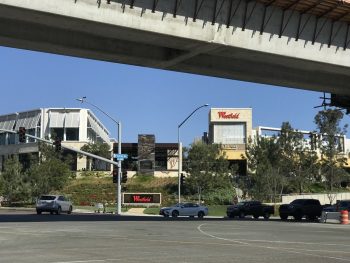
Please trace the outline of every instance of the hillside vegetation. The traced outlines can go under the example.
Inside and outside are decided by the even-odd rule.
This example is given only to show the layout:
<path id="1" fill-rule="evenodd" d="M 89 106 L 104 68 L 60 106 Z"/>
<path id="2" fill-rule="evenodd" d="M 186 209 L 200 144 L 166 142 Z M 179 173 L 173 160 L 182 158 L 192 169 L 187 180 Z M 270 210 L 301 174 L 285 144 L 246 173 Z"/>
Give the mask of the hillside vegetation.
<path id="1" fill-rule="evenodd" d="M 100 178 L 86 177 L 84 178 L 72 180 L 63 190 L 71 199 L 76 205 L 93 205 L 98 202 L 115 203 L 116 189 L 115 185 L 110 177 Z M 122 184 L 122 192 L 133 193 L 140 193 L 144 192 L 151 193 L 162 193 L 162 205 L 165 205 L 176 202 L 177 184 L 177 178 L 158 178 L 150 176 L 136 176 L 127 180 L 128 183 Z"/>

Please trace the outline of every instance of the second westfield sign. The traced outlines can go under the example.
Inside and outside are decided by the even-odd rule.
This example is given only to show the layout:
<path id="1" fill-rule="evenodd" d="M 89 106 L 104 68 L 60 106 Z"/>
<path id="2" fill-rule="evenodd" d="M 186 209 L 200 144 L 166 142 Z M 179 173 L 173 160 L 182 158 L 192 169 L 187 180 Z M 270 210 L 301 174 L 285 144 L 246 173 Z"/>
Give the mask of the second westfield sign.
<path id="1" fill-rule="evenodd" d="M 220 119 L 239 119 L 240 113 L 232 113 L 222 112 L 218 112 L 218 115 Z"/>
<path id="2" fill-rule="evenodd" d="M 123 202 L 124 204 L 135 205 L 143 205 L 158 204 L 158 206 L 161 202 L 161 194 L 159 193 L 123 193 Z"/>

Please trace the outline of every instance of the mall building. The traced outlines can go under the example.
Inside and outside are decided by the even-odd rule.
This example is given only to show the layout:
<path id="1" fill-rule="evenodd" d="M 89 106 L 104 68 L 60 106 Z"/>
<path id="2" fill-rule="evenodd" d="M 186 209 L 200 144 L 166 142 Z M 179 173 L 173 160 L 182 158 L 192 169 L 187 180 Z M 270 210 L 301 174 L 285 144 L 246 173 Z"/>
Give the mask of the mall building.
<path id="1" fill-rule="evenodd" d="M 0 116 L 0 129 L 19 131 L 19 127 L 25 127 L 26 133 L 44 139 L 58 137 L 62 139 L 62 145 L 73 148 L 80 149 L 84 144 L 97 142 L 106 143 L 112 145 L 108 130 L 105 127 L 96 117 L 91 110 L 82 108 L 42 108 L 27 111 L 12 113 Z M 39 156 L 39 149 L 38 142 L 34 139 L 26 137 L 26 143 L 19 143 L 19 138 L 18 134 L 4 132 L 0 130 L 0 171 L 3 171 L 3 164 L 6 157 L 11 155 L 18 154 L 21 162 L 26 164 L 26 160 L 31 155 Z M 71 151 L 68 153 L 75 157 L 72 166 L 72 170 L 86 170 L 88 163 L 86 157 L 78 157 L 76 153 Z M 111 171 L 110 165 L 99 163 L 103 166 L 97 170 L 102 170 Z"/>
<path id="2" fill-rule="evenodd" d="M 252 108 L 211 108 L 209 114 L 209 128 L 208 133 L 204 137 L 204 141 L 210 143 L 221 144 L 222 148 L 231 164 L 235 164 L 238 165 L 238 173 L 241 175 L 247 175 L 247 162 L 245 158 L 245 151 L 248 138 L 253 136 L 255 133 L 252 128 Z"/>
<path id="3" fill-rule="evenodd" d="M 277 128 L 261 126 L 254 128 L 252 126 L 252 108 L 211 108 L 209 114 L 209 131 L 202 137 L 204 142 L 221 144 L 222 148 L 231 164 L 237 164 L 239 168 L 238 173 L 241 175 L 247 175 L 247 162 L 245 158 L 245 154 L 246 146 L 250 137 L 254 140 L 258 136 L 267 137 L 278 136 L 282 128 Z M 339 136 L 339 145 L 344 156 L 349 159 L 350 151 L 350 140 L 343 136 Z M 298 130 L 298 132 L 302 133 L 304 137 L 305 148 L 311 148 L 310 139 L 311 131 Z M 346 167 L 350 168 L 350 161 Z M 317 148 L 316 151 L 320 151 Z"/>

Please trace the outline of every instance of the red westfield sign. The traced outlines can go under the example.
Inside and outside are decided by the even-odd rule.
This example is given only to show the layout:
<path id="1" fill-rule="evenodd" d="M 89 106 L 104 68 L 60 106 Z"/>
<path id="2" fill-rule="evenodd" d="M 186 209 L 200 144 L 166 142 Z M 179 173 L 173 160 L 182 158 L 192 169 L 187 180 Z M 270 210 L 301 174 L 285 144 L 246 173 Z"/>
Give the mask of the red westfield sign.
<path id="1" fill-rule="evenodd" d="M 232 113 L 222 112 L 218 112 L 218 114 L 219 118 L 226 119 L 239 119 L 240 113 Z"/>
<path id="2" fill-rule="evenodd" d="M 141 202 L 142 203 L 150 203 L 152 201 L 152 197 L 150 196 L 145 196 L 135 195 L 133 196 L 132 197 L 134 202 L 137 203 Z"/>
<path id="3" fill-rule="evenodd" d="M 155 204 L 160 204 L 161 202 L 161 194 L 159 193 L 123 193 L 123 203 L 126 204 L 136 204 L 140 205 Z"/>

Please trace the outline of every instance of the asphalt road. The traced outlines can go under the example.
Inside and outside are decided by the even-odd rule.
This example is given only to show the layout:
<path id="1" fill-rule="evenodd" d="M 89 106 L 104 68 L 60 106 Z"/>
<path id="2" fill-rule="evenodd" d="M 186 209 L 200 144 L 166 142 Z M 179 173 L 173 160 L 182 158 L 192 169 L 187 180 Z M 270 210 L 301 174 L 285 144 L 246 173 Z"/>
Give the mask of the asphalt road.
<path id="1" fill-rule="evenodd" d="M 189 263 L 206 262 L 260 262 L 278 263 L 283 262 L 314 263 L 329 262 L 350 262 L 350 225 L 328 224 L 272 220 L 268 221 L 260 220 L 234 220 L 209 218 L 201 220 L 184 218 L 172 219 L 157 217 L 141 217 L 108 215 L 104 214 L 41 215 L 37 215 L 26 212 L 17 212 L 5 213 L 1 212 L 0 217 L 0 263 L 36 262 L 55 263 L 146 262 L 185 262 Z"/>

